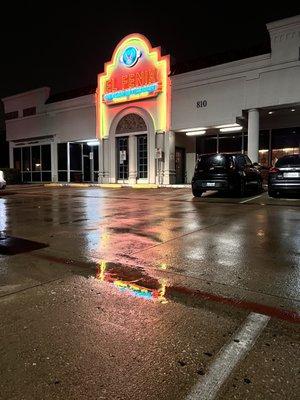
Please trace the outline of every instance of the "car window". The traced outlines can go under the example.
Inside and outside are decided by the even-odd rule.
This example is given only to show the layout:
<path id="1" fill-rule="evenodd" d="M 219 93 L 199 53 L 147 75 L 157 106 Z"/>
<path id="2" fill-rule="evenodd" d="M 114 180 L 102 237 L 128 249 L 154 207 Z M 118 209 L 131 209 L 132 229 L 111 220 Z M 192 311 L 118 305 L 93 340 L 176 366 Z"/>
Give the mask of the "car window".
<path id="1" fill-rule="evenodd" d="M 248 166 L 252 166 L 252 163 L 248 156 L 244 156 L 246 161 L 246 165 Z"/>
<path id="2" fill-rule="evenodd" d="M 285 156 L 281 158 L 276 162 L 275 166 L 278 167 L 289 166 L 291 165 L 296 166 L 294 165 L 300 166 L 300 155 L 288 155 L 290 156 Z"/>
<path id="3" fill-rule="evenodd" d="M 236 159 L 237 159 L 237 163 L 240 168 L 244 168 L 246 164 L 246 162 L 244 156 L 237 156 Z"/>
<path id="4" fill-rule="evenodd" d="M 212 155 L 203 155 L 199 157 L 197 164 L 197 168 L 200 169 L 208 169 L 212 167 L 225 167 L 226 165 L 226 159 L 224 155 L 218 154 L 214 154 Z"/>

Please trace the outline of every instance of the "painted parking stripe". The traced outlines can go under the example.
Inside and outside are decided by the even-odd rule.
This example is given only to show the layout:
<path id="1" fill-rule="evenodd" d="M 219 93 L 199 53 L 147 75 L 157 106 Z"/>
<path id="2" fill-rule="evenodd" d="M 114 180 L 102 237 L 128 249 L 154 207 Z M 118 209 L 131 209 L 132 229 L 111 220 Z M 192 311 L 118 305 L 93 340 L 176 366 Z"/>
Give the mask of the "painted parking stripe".
<path id="1" fill-rule="evenodd" d="M 245 203 L 247 202 L 261 197 L 263 194 L 253 197 L 250 198 L 242 201 L 238 203 L 242 203 L 240 204 Z"/>
<path id="2" fill-rule="evenodd" d="M 186 398 L 186 400 L 213 400 L 217 395 L 221 387 L 228 378 L 235 367 L 245 356 L 250 350 L 270 319 L 270 317 L 262 314 L 254 313 L 250 313 L 245 321 L 238 331 L 234 335 L 232 341 L 224 345 L 212 363 L 206 375 L 203 376 L 197 383 L 190 394 Z"/>

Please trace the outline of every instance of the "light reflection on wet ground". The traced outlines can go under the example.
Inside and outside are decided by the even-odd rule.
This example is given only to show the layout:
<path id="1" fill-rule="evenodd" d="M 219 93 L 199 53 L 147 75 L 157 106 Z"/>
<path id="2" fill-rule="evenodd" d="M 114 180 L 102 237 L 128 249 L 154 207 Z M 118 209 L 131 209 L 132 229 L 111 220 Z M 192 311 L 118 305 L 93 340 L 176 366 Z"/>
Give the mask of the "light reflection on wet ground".
<path id="1" fill-rule="evenodd" d="M 294 327 L 299 318 L 299 239 L 300 201 L 268 200 L 266 196 L 240 205 L 239 200 L 213 196 L 194 200 L 188 190 L 123 190 L 26 188 L 26 193 L 20 191 L 0 199 L 1 231 L 7 234 L 49 244 L 48 248 L 8 257 L 0 255 L 0 284 L 3 354 L 2 360 L 4 375 L 0 385 L 0 391 L 9 399 L 98 398 L 139 400 L 141 393 L 149 399 L 183 399 L 199 376 L 206 373 L 210 361 L 251 311 L 270 315 L 277 336 L 285 326 L 284 336 L 289 335 L 289 343 L 295 343 Z M 291 364 L 294 355 L 279 354 L 290 373 L 289 380 L 294 380 Z M 264 364 L 254 350 L 258 378 Z M 15 390 L 9 386 L 13 376 L 21 377 Z M 260 389 L 259 398 L 269 398 L 267 389 Z M 240 386 L 240 398 L 246 398 L 248 392 Z M 15 354 L 20 354 L 20 362 L 15 363 Z M 280 339 L 277 344 L 284 349 L 284 343 Z M 268 365 L 273 361 L 269 354 Z M 178 386 L 174 392 L 174 380 Z"/>

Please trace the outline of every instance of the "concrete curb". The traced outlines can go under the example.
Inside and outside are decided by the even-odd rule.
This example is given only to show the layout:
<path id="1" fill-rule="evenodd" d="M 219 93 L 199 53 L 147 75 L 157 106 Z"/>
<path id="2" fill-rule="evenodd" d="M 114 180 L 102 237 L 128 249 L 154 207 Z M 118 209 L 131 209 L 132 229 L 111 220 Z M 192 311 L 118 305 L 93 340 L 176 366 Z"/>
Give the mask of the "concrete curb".
<path id="1" fill-rule="evenodd" d="M 182 188 L 190 188 L 190 184 L 179 184 L 165 185 L 151 184 L 141 183 L 130 185 L 131 184 L 111 183 L 104 184 L 90 183 L 47 183 L 49 184 L 44 184 L 45 187 L 63 187 L 86 188 L 90 187 L 107 188 L 123 188 L 127 187 L 135 189 L 147 189 L 170 188 L 179 189 Z"/>

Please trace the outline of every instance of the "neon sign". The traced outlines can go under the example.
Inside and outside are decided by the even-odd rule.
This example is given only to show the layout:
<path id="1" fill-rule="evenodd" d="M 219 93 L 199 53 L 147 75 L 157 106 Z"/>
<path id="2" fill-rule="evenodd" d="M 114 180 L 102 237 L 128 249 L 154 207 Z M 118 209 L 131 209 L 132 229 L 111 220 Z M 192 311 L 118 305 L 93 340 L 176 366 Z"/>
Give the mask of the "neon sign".
<path id="1" fill-rule="evenodd" d="M 142 53 L 137 48 L 130 46 L 125 49 L 120 59 L 121 63 L 123 63 L 125 66 L 130 68 L 130 67 L 134 66 L 137 62 Z"/>
<path id="2" fill-rule="evenodd" d="M 111 61 L 105 64 L 104 73 L 98 75 L 97 102 L 97 136 L 101 138 L 108 137 L 110 126 L 115 116 L 126 107 L 128 107 L 128 102 L 135 102 L 136 106 L 145 109 L 152 117 L 156 130 L 160 130 L 165 131 L 169 129 L 170 97 L 169 62 L 169 56 L 161 56 L 160 48 L 153 48 L 148 40 L 143 36 L 139 34 L 133 34 L 124 38 L 115 49 Z"/>

